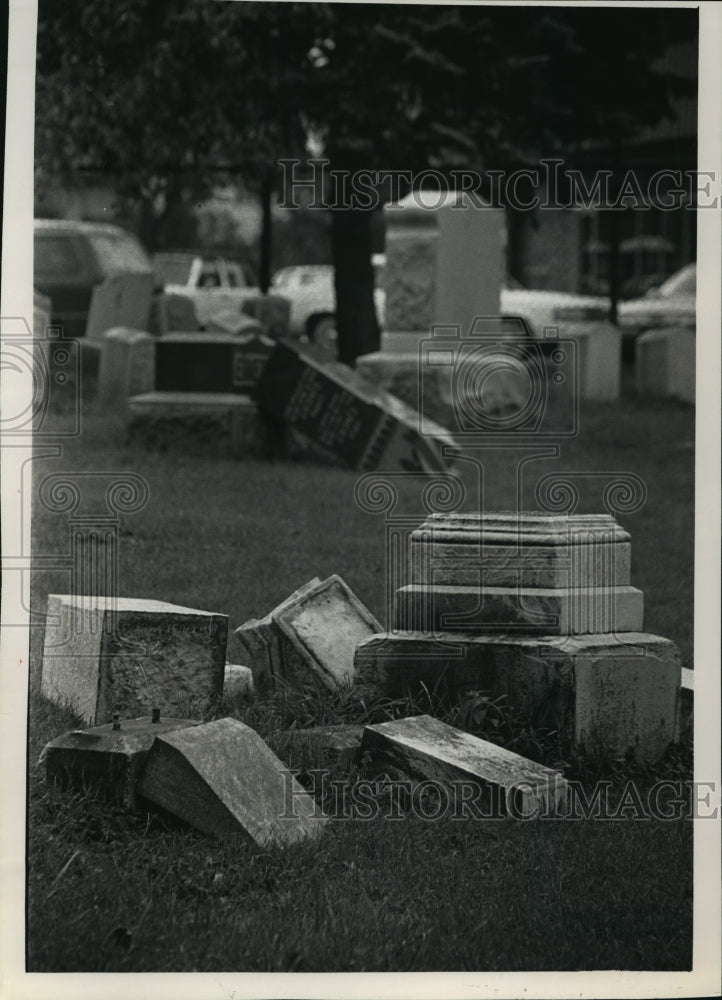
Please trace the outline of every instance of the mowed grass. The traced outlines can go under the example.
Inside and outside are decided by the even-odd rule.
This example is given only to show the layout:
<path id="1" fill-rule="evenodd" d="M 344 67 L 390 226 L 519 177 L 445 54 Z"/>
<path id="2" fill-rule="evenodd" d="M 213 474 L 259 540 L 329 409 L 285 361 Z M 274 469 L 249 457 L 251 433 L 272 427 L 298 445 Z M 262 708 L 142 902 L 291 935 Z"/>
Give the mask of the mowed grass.
<path id="1" fill-rule="evenodd" d="M 218 843 L 157 814 L 125 814 L 86 793 L 69 794 L 45 785 L 37 760 L 43 745 L 77 721 L 36 693 L 43 634 L 39 616 L 31 633 L 31 704 L 29 741 L 28 962 L 29 971 L 338 971 L 684 969 L 691 967 L 692 825 L 688 820 L 638 819 L 528 822 L 463 819 L 333 820 L 318 841 L 288 850 L 260 851 L 243 842 Z M 119 587 L 121 595 L 152 598 L 228 614 L 232 628 L 266 612 L 311 576 L 339 573 L 383 623 L 386 606 L 384 515 L 365 512 L 353 500 L 358 473 L 307 463 L 237 461 L 200 453 L 157 453 L 124 444 L 120 420 L 87 410 L 82 436 L 64 443 L 62 457 L 35 461 L 35 496 L 44 477 L 57 472 L 142 475 L 151 491 L 143 511 L 120 516 Z M 536 483 L 548 472 L 576 473 L 580 511 L 603 511 L 602 487 L 614 473 L 634 472 L 648 490 L 643 507 L 619 521 L 632 533 L 632 584 L 645 591 L 645 628 L 677 641 L 687 666 L 692 666 L 693 412 L 675 404 L 647 405 L 629 398 L 622 404 L 585 406 L 580 436 L 562 444 L 559 456 L 527 463 L 521 478 L 522 505 L 532 508 Z M 234 715 L 256 728 L 290 767 L 301 764 L 279 736 L 284 727 L 348 721 L 379 721 L 415 708 L 351 694 L 335 697 L 285 691 L 250 704 L 225 702 L 215 714 Z M 655 769 L 632 769 L 602 763 L 570 773 L 587 779 L 610 776 L 618 789 L 631 776 L 643 792 L 657 779 L 689 777 L 689 753 L 674 749 Z M 515 456 L 494 451 L 476 456 L 483 463 L 484 507 L 511 508 L 518 502 Z M 33 527 L 35 555 L 68 552 L 68 514 L 51 513 L 36 500 Z M 40 616 L 47 593 L 68 591 L 69 576 L 58 571 L 34 574 L 31 608 Z M 397 514 L 421 517 L 420 479 L 401 481 Z M 101 512 L 108 478 L 83 478 L 87 509 Z M 479 506 L 472 465 L 463 473 L 469 510 Z M 239 661 L 231 635 L 227 659 Z M 339 775 L 353 782 L 359 774 L 353 769 Z"/>

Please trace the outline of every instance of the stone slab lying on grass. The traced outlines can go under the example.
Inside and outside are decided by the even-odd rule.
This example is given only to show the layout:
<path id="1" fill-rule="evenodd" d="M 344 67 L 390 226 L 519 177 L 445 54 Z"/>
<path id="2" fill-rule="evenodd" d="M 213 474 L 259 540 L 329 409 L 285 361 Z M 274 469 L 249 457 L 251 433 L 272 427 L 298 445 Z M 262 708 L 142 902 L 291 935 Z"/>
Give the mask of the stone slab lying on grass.
<path id="1" fill-rule="evenodd" d="M 392 698 L 406 698 L 425 705 L 429 695 L 435 700 L 457 696 L 466 691 L 483 691 L 494 699 L 501 697 L 513 716 L 530 722 L 537 729 L 558 731 L 565 753 L 582 751 L 619 757 L 631 752 L 637 759 L 653 762 L 660 759 L 679 733 L 677 718 L 680 681 L 680 656 L 676 645 L 668 639 L 644 633 L 628 633 L 624 635 L 551 636 L 471 635 L 451 632 L 434 637 L 412 632 L 378 634 L 358 647 L 356 653 L 356 673 L 366 681 L 375 681 L 381 693 Z"/>
<path id="2" fill-rule="evenodd" d="M 317 586 L 291 599 L 272 614 L 281 631 L 300 654 L 303 675 L 294 677 L 289 670 L 284 671 L 288 680 L 304 680 L 309 671 L 327 687 L 333 690 L 352 685 L 355 679 L 354 652 L 358 644 L 381 630 L 380 624 L 339 576 L 333 575 Z M 298 666 L 298 659 L 293 663 Z"/>
<path id="3" fill-rule="evenodd" d="M 226 664 L 224 678 L 224 686 L 223 690 L 224 696 L 235 698 L 252 698 L 255 693 L 253 674 L 250 668 L 244 665 L 232 664 Z"/>
<path id="4" fill-rule="evenodd" d="M 539 813 L 552 814 L 563 811 L 566 801 L 567 785 L 561 774 L 512 752 L 466 733 L 428 716 L 419 716 L 365 727 L 360 753 L 370 755 L 370 766 L 375 773 L 387 772 L 391 778 L 397 773 L 408 776 L 414 783 L 433 782 L 444 787 L 453 795 L 458 789 L 454 782 L 478 784 L 487 797 L 485 805 L 488 810 L 490 796 L 494 812 L 497 806 L 515 816 L 531 816 Z"/>
<path id="5" fill-rule="evenodd" d="M 433 632 L 522 632 L 530 634 L 562 635 L 641 631 L 643 623 L 643 592 L 631 587 L 586 588 L 480 587 L 476 586 L 411 584 L 396 590 L 394 602 L 393 629 Z"/>
<path id="6" fill-rule="evenodd" d="M 237 393 L 247 394 L 254 388 L 274 347 L 274 342 L 262 334 L 259 326 L 253 319 L 235 313 L 240 332 L 235 335 L 226 331 L 201 333 L 173 333 L 156 339 L 156 374 L 155 389 L 166 392 Z M 240 327 L 253 328 L 241 334 Z"/>
<path id="7" fill-rule="evenodd" d="M 249 396 L 235 393 L 169 392 L 156 391 L 131 397 L 128 402 L 129 421 L 128 428 L 129 439 L 147 447 L 165 449 L 171 448 L 186 449 L 191 444 L 212 454 L 230 455 L 235 457 L 249 455 L 265 457 L 274 447 L 269 429 Z"/>
<path id="8" fill-rule="evenodd" d="M 157 706 L 163 716 L 187 717 L 202 713 L 222 692 L 228 624 L 227 616 L 146 599 L 64 595 L 49 595 L 43 657 L 41 691 L 51 701 L 69 706 L 90 725 L 108 722 L 116 711 L 124 716 L 138 716 Z"/>
<path id="9" fill-rule="evenodd" d="M 320 577 L 314 577 L 288 597 L 262 619 L 250 619 L 234 631 L 245 661 L 251 668 L 257 688 L 262 689 L 271 686 L 276 679 L 293 670 L 293 663 L 301 657 L 295 647 L 279 627 L 274 616 L 288 604 L 303 594 L 320 586 L 321 582 Z"/>
<path id="10" fill-rule="evenodd" d="M 241 835 L 251 838 L 259 847 L 284 846 L 320 835 L 326 820 L 310 795 L 304 791 L 256 732 L 235 719 L 226 718 L 187 730 L 157 737 L 151 749 L 137 789 L 143 797 L 205 833 L 222 838 L 229 838 Z"/>
<path id="11" fill-rule="evenodd" d="M 411 534 L 410 582 L 449 585 L 512 587 L 516 586 L 549 588 L 572 587 L 624 586 L 630 583 L 631 544 L 629 534 L 620 527 L 610 515 L 565 515 L 537 512 L 491 512 L 478 514 L 437 514 L 430 517 Z"/>
<path id="12" fill-rule="evenodd" d="M 255 396 L 261 409 L 279 418 L 350 467 L 360 469 L 384 468 L 429 471 L 445 471 L 456 453 L 453 437 L 443 428 L 426 420 L 423 434 L 419 433 L 419 415 L 406 404 L 384 392 L 352 369 L 339 363 L 322 362 L 297 346 L 284 341 L 276 346 L 257 385 Z"/>
<path id="13" fill-rule="evenodd" d="M 88 729 L 69 731 L 46 745 L 41 756 L 45 766 L 47 782 L 58 780 L 76 787 L 100 789 L 108 798 L 120 801 L 128 809 L 138 808 L 135 791 L 150 749 L 156 736 L 198 725 L 197 721 L 167 718 L 154 719 L 147 716 L 136 719 L 120 720 L 118 724 L 112 723 Z"/>
<path id="14" fill-rule="evenodd" d="M 308 758 L 325 758 L 331 762 L 345 765 L 355 763 L 358 758 L 363 735 L 364 727 L 360 725 L 347 725 L 342 724 L 300 729 L 286 730 L 279 735 L 284 745 L 301 752 Z"/>

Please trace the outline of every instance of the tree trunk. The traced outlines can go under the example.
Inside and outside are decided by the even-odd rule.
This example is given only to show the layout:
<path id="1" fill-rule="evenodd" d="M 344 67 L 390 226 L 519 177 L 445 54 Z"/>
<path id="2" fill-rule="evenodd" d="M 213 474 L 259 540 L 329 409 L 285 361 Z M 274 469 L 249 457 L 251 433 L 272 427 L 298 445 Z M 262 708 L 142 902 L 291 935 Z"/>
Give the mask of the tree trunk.
<path id="1" fill-rule="evenodd" d="M 260 189 L 260 195 L 262 214 L 262 225 L 260 237 L 259 260 L 259 286 L 262 293 L 267 292 L 271 282 L 272 227 L 272 212 L 273 178 L 269 173 L 263 177 Z"/>
<path id="2" fill-rule="evenodd" d="M 373 247 L 372 212 L 349 208 L 332 210 L 332 241 L 336 303 L 336 323 L 338 334 L 338 359 L 351 367 L 358 356 L 379 350 L 380 344 L 380 331 L 374 303 L 374 274 L 371 259 Z"/>

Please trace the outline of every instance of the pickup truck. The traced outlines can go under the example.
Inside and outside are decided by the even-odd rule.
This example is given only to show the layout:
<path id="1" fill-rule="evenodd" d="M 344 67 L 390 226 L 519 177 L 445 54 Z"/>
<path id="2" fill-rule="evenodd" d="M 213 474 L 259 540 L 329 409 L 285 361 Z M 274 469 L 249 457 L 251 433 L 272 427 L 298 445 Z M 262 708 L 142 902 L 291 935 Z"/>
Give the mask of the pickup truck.
<path id="1" fill-rule="evenodd" d="M 199 323 L 203 328 L 215 314 L 230 310 L 240 311 L 245 302 L 260 295 L 259 288 L 252 284 L 240 264 L 222 257 L 196 255 L 192 253 L 176 253 L 164 252 L 154 254 L 153 264 L 157 277 L 164 284 L 164 292 L 186 296 L 193 301 Z"/>

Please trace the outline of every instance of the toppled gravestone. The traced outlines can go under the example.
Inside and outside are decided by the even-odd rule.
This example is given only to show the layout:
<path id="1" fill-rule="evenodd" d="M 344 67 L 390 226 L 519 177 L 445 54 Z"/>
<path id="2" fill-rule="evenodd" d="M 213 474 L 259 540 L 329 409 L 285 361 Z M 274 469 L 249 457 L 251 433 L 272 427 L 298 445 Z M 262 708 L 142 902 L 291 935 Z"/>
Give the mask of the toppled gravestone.
<path id="1" fill-rule="evenodd" d="M 198 721 L 178 719 L 161 718 L 159 712 L 154 712 L 152 716 L 114 722 L 96 727 L 67 732 L 46 745 L 40 758 L 45 765 L 46 780 L 50 783 L 57 780 L 75 787 L 96 788 L 109 799 L 120 802 L 128 809 L 138 808 L 135 790 L 150 749 L 156 736 L 199 725 Z"/>
<path id="2" fill-rule="evenodd" d="M 567 783 L 560 773 L 498 746 L 468 734 L 428 716 L 419 716 L 365 727 L 360 754 L 369 754 L 369 766 L 377 773 L 406 776 L 418 785 L 428 781 L 444 789 L 454 798 L 455 809 L 463 802 L 477 806 L 481 814 L 486 816 L 508 813 L 516 817 L 526 817 L 563 812 L 567 794 Z"/>
<path id="3" fill-rule="evenodd" d="M 398 468 L 410 471 L 446 471 L 457 452 L 452 435 L 439 425 L 425 419 L 423 434 L 417 412 L 347 366 L 336 362 L 323 362 L 288 341 L 277 344 L 255 389 L 255 397 L 261 410 L 282 420 L 327 454 L 355 469 Z"/>
<path id="4" fill-rule="evenodd" d="M 241 626 L 235 634 L 253 671 L 257 685 L 262 686 L 281 680 L 292 684 L 319 683 L 333 691 L 353 683 L 355 679 L 354 654 L 357 645 L 381 630 L 379 623 L 339 576 L 334 575 L 322 582 L 316 577 L 297 591 L 261 620 L 253 619 Z"/>
<path id="5" fill-rule="evenodd" d="M 202 713 L 222 693 L 228 625 L 227 616 L 153 600 L 74 595 L 49 595 L 40 691 L 52 701 L 69 706 L 90 726 L 110 721 L 116 712 L 124 716 L 140 716 L 149 705 L 158 707 L 163 716 L 185 717 Z"/>
<path id="6" fill-rule="evenodd" d="M 312 797 L 301 787 L 255 731 L 235 719 L 226 718 L 190 729 L 166 734 L 155 739 L 137 788 L 143 797 L 208 835 L 226 838 L 241 836 L 252 839 L 259 847 L 284 846 L 318 836 L 327 822 Z"/>

